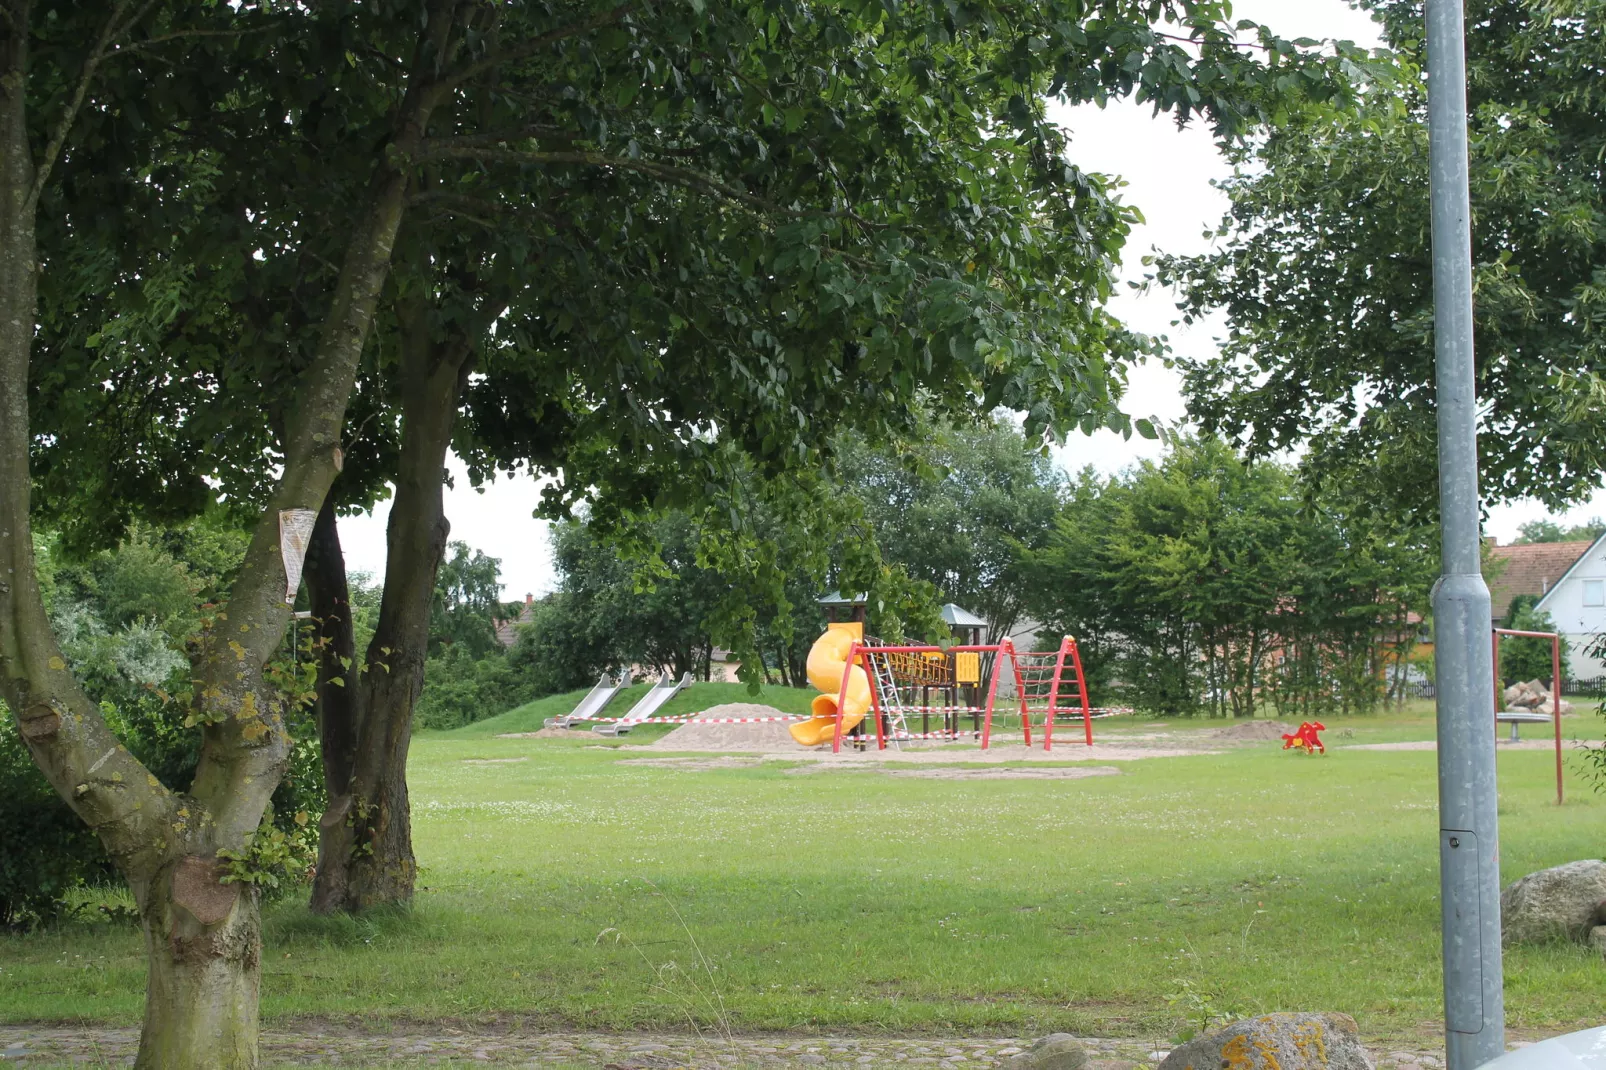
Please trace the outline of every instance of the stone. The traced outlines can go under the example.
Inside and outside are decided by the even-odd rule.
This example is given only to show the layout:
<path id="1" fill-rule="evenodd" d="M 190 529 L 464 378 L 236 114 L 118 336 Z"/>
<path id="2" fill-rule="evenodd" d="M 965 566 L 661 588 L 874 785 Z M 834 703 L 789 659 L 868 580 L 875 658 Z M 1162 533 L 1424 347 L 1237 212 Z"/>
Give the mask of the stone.
<path id="1" fill-rule="evenodd" d="M 1501 894 L 1501 911 L 1504 943 L 1510 944 L 1561 941 L 1585 942 L 1597 926 L 1606 925 L 1606 861 L 1583 860 L 1529 874 L 1508 886 Z"/>
<path id="2" fill-rule="evenodd" d="M 1359 1042 L 1357 1023 L 1349 1015 L 1325 1013 L 1275 1013 L 1235 1023 L 1208 1037 L 1196 1038 L 1172 1050 L 1160 1065 L 1160 1070 L 1373 1070 L 1373 1062 Z"/>
<path id="3" fill-rule="evenodd" d="M 1606 957 L 1606 924 L 1591 928 L 1588 941 L 1590 947 Z"/>
<path id="4" fill-rule="evenodd" d="M 1024 1051 L 1011 1057 L 1006 1064 L 1012 1070 L 1086 1070 L 1090 1061 L 1087 1048 L 1079 1039 L 1068 1033 L 1055 1033 L 1041 1038 Z"/>

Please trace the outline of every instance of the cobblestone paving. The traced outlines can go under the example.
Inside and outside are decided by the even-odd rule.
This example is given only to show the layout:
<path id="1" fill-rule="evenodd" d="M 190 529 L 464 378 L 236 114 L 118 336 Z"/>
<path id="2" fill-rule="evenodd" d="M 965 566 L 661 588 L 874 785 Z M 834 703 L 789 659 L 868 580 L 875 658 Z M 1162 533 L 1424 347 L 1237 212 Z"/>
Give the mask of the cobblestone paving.
<path id="1" fill-rule="evenodd" d="M 1021 1039 L 739 1036 L 730 1039 L 649 1034 L 412 1032 L 364 1033 L 333 1030 L 299 1032 L 265 1031 L 263 1038 L 264 1063 L 269 1067 L 476 1064 L 530 1067 L 610 1068 L 614 1070 L 802 1070 L 815 1067 L 860 1068 L 896 1067 L 954 1070 L 1000 1066 L 1031 1042 Z M 0 1061 L 120 1067 L 131 1062 L 137 1041 L 136 1030 L 0 1027 Z M 1097 1070 L 1133 1070 L 1152 1067 L 1166 1054 L 1151 1042 L 1126 1039 L 1087 1039 Z M 1434 1052 L 1373 1049 L 1379 1070 L 1443 1070 L 1443 1055 Z"/>

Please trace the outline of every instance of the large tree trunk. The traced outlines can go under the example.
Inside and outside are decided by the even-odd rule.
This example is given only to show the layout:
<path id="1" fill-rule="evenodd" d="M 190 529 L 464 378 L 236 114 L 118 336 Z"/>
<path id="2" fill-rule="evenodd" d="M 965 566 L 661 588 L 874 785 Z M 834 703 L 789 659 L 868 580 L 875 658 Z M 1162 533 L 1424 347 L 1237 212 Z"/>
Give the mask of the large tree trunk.
<path id="1" fill-rule="evenodd" d="M 349 783 L 343 791 L 332 778 L 329 783 L 329 811 L 320 827 L 320 861 L 310 906 L 317 911 L 359 911 L 381 905 L 410 903 L 418 873 L 412 849 L 406 766 L 415 705 L 421 691 L 428 648 L 431 603 L 450 528 L 443 509 L 442 480 L 461 390 L 472 352 L 471 342 L 458 333 L 439 343 L 432 342 L 429 319 L 410 304 L 398 303 L 397 315 L 402 328 L 402 446 L 387 533 L 387 559 L 380 619 L 365 658 L 357 702 L 357 739 Z"/>
<path id="2" fill-rule="evenodd" d="M 228 602 L 194 655 L 195 716 L 202 729 L 200 758 L 191 791 L 182 797 L 168 790 L 122 745 L 70 671 L 49 624 L 34 568 L 30 514 L 28 379 L 36 312 L 36 209 L 42 184 L 63 139 L 54 138 L 36 167 L 27 127 L 29 7 L 13 3 L 0 26 L 0 690 L 35 761 L 57 792 L 96 833 L 129 883 L 144 922 L 149 958 L 146 1010 L 137 1067 L 165 1070 L 248 1070 L 256 1066 L 260 967 L 259 920 L 254 892 L 226 882 L 222 853 L 247 855 L 287 760 L 289 744 L 277 690 L 264 675 L 289 623 L 297 558 L 285 540 L 286 525 L 320 509 L 339 468 L 345 411 L 405 203 L 407 175 L 383 163 L 363 217 L 353 231 L 317 350 L 300 383 L 301 404 L 286 427 L 281 477 L 263 510 Z M 148 5 L 116 4 L 84 65 L 77 95 L 56 128 L 66 132 L 97 66 Z M 395 157 L 405 160 L 421 141 L 436 91 L 417 91 L 412 85 L 400 108 Z M 420 47 L 416 65 L 433 71 L 441 49 Z M 437 18 L 426 32 L 442 36 L 448 29 Z"/>
<path id="3" fill-rule="evenodd" d="M 347 859 L 351 851 L 349 830 L 351 785 L 355 770 L 362 700 L 348 580 L 336 522 L 333 494 L 325 503 L 315 525 L 304 577 L 309 591 L 311 611 L 319 629 L 320 653 L 316 713 L 319 730 L 326 795 L 331 804 L 324 813 L 320 829 L 320 847 L 310 907 L 319 914 L 341 909 L 346 899 Z"/>
<path id="4" fill-rule="evenodd" d="M 183 859 L 173 868 L 171 881 L 148 897 L 143 913 L 148 959 L 148 996 L 136 1069 L 155 1070 L 171 1067 L 238 1067 L 256 1064 L 261 943 L 259 906 L 253 890 L 211 882 L 208 864 Z"/>

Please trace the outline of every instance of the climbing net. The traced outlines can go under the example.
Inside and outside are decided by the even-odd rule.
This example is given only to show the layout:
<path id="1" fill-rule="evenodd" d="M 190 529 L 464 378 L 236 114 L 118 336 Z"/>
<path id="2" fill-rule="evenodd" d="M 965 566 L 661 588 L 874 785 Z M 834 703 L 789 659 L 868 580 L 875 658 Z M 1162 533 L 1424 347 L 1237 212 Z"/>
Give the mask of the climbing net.
<path id="1" fill-rule="evenodd" d="M 1032 746 L 1032 730 L 1034 722 L 1040 726 L 1045 750 L 1051 749 L 1056 719 L 1074 717 L 1082 723 L 1086 745 L 1093 745 L 1092 712 L 1088 702 L 1084 676 L 1076 641 L 1066 636 L 1058 650 L 1049 652 L 1019 652 L 1008 650 L 1006 657 L 1012 671 L 1026 746 Z"/>

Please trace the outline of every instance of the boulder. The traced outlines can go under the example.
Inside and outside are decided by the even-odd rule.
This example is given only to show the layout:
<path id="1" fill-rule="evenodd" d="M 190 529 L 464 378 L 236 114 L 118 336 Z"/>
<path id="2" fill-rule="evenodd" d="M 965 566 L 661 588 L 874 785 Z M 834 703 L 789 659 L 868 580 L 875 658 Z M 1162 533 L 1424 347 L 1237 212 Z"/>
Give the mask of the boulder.
<path id="1" fill-rule="evenodd" d="M 1590 937 L 1592 929 L 1606 924 L 1606 861 L 1583 860 L 1529 874 L 1508 886 L 1501 894 L 1501 911 L 1504 942 L 1508 944 L 1545 942 L 1561 940 L 1583 942 Z"/>
<path id="2" fill-rule="evenodd" d="M 1592 949 L 1606 956 L 1606 925 L 1594 927 L 1590 932 L 1588 943 Z"/>
<path id="3" fill-rule="evenodd" d="M 1171 1051 L 1159 1070 L 1373 1070 L 1373 1062 L 1359 1042 L 1357 1022 L 1347 1015 L 1324 1013 L 1276 1013 L 1238 1022 L 1211 1036 L 1195 1039 Z"/>
<path id="4" fill-rule="evenodd" d="M 1085 1045 L 1073 1035 L 1065 1033 L 1055 1033 L 1044 1037 L 1034 1043 L 1030 1048 L 1011 1057 L 1008 1064 L 1013 1070 L 1085 1070 L 1089 1065 L 1089 1055 Z"/>

